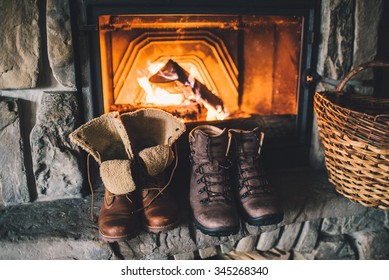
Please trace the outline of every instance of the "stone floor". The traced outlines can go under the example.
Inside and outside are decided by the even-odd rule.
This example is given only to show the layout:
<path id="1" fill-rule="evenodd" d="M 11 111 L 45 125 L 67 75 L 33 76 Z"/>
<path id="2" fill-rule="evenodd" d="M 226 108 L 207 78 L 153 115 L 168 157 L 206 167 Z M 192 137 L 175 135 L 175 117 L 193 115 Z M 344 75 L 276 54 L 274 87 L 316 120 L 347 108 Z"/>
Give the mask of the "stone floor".
<path id="1" fill-rule="evenodd" d="M 351 202 L 337 193 L 327 180 L 325 170 L 299 169 L 278 170 L 269 173 L 269 178 L 278 191 L 283 203 L 285 214 L 284 220 L 278 225 L 256 227 L 243 223 L 238 234 L 226 237 L 210 237 L 195 229 L 191 223 L 187 200 L 181 198 L 182 222 L 178 228 L 159 234 L 154 234 L 143 231 L 135 238 L 121 242 L 109 244 L 99 239 L 97 223 L 91 222 L 90 217 L 92 203 L 90 195 L 79 199 L 66 199 L 47 202 L 37 202 L 16 206 L 11 206 L 0 209 L 0 259 L 198 259 L 218 258 L 227 259 L 241 258 L 290 259 L 389 259 L 389 216 L 387 211 L 370 208 Z M 102 201 L 102 190 L 95 191 L 94 207 L 95 219 Z M 187 196 L 186 190 L 182 189 L 180 195 Z"/>

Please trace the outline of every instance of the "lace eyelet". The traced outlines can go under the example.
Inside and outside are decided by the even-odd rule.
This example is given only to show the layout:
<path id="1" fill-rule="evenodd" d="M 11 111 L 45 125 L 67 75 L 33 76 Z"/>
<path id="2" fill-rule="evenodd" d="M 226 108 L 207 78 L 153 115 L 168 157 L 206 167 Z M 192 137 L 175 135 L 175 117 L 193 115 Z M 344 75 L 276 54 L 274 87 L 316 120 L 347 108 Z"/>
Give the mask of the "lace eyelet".
<path id="1" fill-rule="evenodd" d="M 208 204 L 209 200 L 210 199 L 201 199 L 200 202 L 202 204 Z"/>

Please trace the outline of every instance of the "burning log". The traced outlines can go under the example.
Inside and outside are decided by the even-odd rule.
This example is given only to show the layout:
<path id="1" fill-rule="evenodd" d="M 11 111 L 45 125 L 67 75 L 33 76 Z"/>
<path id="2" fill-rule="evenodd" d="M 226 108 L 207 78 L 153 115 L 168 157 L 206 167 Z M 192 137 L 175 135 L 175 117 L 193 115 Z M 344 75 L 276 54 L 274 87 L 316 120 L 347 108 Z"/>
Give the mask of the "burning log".
<path id="1" fill-rule="evenodd" d="M 111 111 L 117 111 L 120 113 L 131 112 L 143 108 L 157 108 L 165 111 L 169 113 L 186 122 L 190 122 L 204 120 L 206 119 L 207 111 L 205 107 L 200 104 L 195 102 L 191 102 L 191 103 L 183 105 L 166 105 L 146 104 L 142 104 L 138 105 L 134 104 L 133 105 L 127 104 L 111 105 Z"/>
<path id="2" fill-rule="evenodd" d="M 223 111 L 224 109 L 223 101 L 219 97 L 214 94 L 204 85 L 196 79 L 191 77 L 191 75 L 178 64 L 170 59 L 158 72 L 149 78 L 150 83 L 167 84 L 178 82 L 186 86 L 190 86 L 192 90 L 196 97 L 200 97 L 202 99 L 215 109 Z"/>

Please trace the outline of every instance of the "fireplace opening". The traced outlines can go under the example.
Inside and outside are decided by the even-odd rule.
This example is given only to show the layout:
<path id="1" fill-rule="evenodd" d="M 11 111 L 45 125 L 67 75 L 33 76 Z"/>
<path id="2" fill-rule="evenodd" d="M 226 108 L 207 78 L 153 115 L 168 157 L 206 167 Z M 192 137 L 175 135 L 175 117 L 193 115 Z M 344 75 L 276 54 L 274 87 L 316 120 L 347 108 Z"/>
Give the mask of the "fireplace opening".
<path id="1" fill-rule="evenodd" d="M 215 15 L 101 15 L 99 19 L 99 28 L 102 69 L 104 112 L 117 111 L 130 111 L 142 108 L 156 107 L 169 111 L 186 122 L 197 121 L 207 121 L 242 118 L 248 118 L 253 116 L 282 115 L 296 116 L 297 112 L 302 28 L 302 16 Z"/>
<path id="2" fill-rule="evenodd" d="M 312 72 L 316 53 L 314 31 L 316 24 L 316 1 L 306 1 L 302 4 L 292 5 L 286 1 L 283 5 L 263 6 L 259 3 L 242 3 L 238 6 L 234 1 L 227 1 L 222 7 L 202 0 L 196 7 L 181 3 L 173 6 L 169 1 L 156 3 L 152 12 L 136 0 L 132 5 L 103 3 L 87 5 L 87 20 L 96 32 L 90 32 L 90 44 L 94 115 L 116 111 L 122 113 L 144 108 L 158 108 L 168 112 L 181 119 L 189 129 L 199 124 L 208 123 L 223 127 L 251 128 L 258 125 L 265 131 L 268 148 L 273 149 L 274 162 L 287 161 L 291 164 L 308 163 L 310 134 L 312 123 L 312 104 L 313 88 L 306 84 L 306 73 Z"/>

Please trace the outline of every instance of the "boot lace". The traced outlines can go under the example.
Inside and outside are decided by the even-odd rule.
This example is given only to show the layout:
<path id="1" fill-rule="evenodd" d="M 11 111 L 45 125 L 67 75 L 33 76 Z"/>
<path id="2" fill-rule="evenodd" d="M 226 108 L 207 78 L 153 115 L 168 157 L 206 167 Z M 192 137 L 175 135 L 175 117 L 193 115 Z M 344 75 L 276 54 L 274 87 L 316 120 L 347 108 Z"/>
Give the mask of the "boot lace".
<path id="1" fill-rule="evenodd" d="M 238 176 L 239 180 L 239 191 L 245 188 L 245 192 L 239 196 L 243 199 L 250 196 L 255 197 L 259 196 L 262 194 L 271 194 L 272 190 L 268 181 L 263 171 L 259 165 L 259 155 L 254 155 L 256 156 L 252 157 L 253 161 L 251 162 L 247 161 L 247 156 L 239 156 L 238 159 L 239 164 L 238 165 L 239 172 Z"/>
<path id="2" fill-rule="evenodd" d="M 255 197 L 259 196 L 263 194 L 269 194 L 273 193 L 272 189 L 269 182 L 266 177 L 263 170 L 260 165 L 259 159 L 264 138 L 264 134 L 262 131 L 257 139 L 256 139 L 259 143 L 258 151 L 256 153 L 252 153 L 238 152 L 237 162 L 238 166 L 239 193 L 243 189 L 247 190 L 240 195 L 241 199 L 251 196 L 251 197 Z M 239 136 L 242 137 L 242 135 Z"/>
<path id="3" fill-rule="evenodd" d="M 231 160 L 226 159 L 225 163 L 217 162 L 217 167 L 215 171 L 204 171 L 210 169 L 205 167 L 214 164 L 211 162 L 207 162 L 199 164 L 197 168 L 195 168 L 194 172 L 199 174 L 202 176 L 195 182 L 198 184 L 204 184 L 204 186 L 199 189 L 199 193 L 207 192 L 207 197 L 200 200 L 200 203 L 205 204 L 218 201 L 231 202 L 232 200 L 230 181 L 229 170 L 232 166 Z M 222 191 L 218 191 L 212 190 L 212 186 L 221 186 Z M 209 180 L 210 177 L 214 180 Z"/>
<path id="4" fill-rule="evenodd" d="M 94 190 L 91 178 L 90 169 L 90 161 L 91 153 L 88 153 L 86 162 L 87 168 L 87 179 L 91 194 L 91 202 L 90 215 L 90 219 L 92 223 L 95 223 L 95 214 L 94 216 L 95 201 Z M 107 197 L 110 199 L 120 195 L 115 194 L 111 194 Z M 98 162 L 101 162 L 101 158 L 100 154 L 96 151 L 96 153 L 98 157 Z M 126 197 L 131 203 L 132 201 L 132 199 L 126 193 Z"/>
<path id="5" fill-rule="evenodd" d="M 155 179 L 150 176 L 145 176 L 148 180 L 147 184 L 145 184 L 149 186 L 144 188 L 145 191 L 153 190 L 157 191 L 157 193 L 149 202 L 149 203 L 140 209 L 136 210 L 137 211 L 141 211 L 147 209 L 159 196 L 164 195 L 164 192 L 171 183 L 175 172 L 177 168 L 178 164 L 178 154 L 177 147 L 176 143 L 173 144 L 174 148 L 175 162 L 167 183 L 162 187 L 160 185 L 157 179 Z M 170 137 L 169 139 L 169 146 L 170 144 Z"/>
<path id="6" fill-rule="evenodd" d="M 93 187 L 91 179 L 90 170 L 90 159 L 91 153 L 88 153 L 87 158 L 87 177 L 88 183 L 91 193 L 91 201 L 90 218 L 91 222 L 93 223 L 95 222 L 94 213 L 94 200 L 95 200 Z M 99 159 L 99 162 L 101 162 L 101 158 L 99 153 L 97 151 L 97 155 Z"/>

